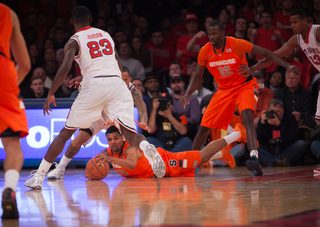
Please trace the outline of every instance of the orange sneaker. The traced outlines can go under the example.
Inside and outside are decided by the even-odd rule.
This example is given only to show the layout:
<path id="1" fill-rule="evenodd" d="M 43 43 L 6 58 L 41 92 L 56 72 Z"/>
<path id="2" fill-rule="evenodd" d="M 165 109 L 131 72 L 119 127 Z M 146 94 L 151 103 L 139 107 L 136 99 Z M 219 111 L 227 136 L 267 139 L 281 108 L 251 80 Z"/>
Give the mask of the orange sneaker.
<path id="1" fill-rule="evenodd" d="M 205 163 L 200 167 L 207 168 L 211 167 L 209 161 Z"/>
<path id="2" fill-rule="evenodd" d="M 225 148 L 221 150 L 222 154 L 222 158 L 221 159 L 225 160 L 228 165 L 232 168 L 236 167 L 235 166 L 235 162 L 234 158 L 227 148 Z"/>
<path id="3" fill-rule="evenodd" d="M 241 124 L 237 123 L 235 126 L 235 127 L 233 131 L 239 131 L 241 135 L 240 136 L 237 141 L 238 142 L 245 143 L 247 142 L 246 137 L 246 132 L 245 127 Z"/>

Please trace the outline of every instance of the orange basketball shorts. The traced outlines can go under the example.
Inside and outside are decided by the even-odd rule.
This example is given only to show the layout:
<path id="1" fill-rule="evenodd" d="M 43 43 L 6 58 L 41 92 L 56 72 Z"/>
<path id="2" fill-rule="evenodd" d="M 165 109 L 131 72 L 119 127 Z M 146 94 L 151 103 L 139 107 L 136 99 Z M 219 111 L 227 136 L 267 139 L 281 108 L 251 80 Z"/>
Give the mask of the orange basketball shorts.
<path id="1" fill-rule="evenodd" d="M 17 82 L 17 72 L 16 74 L 14 63 L 10 60 L 0 55 L 0 69 L 1 67 L 0 76 L 0 89 L 1 93 L 0 104 L 0 134 L 8 128 L 11 128 L 15 132 L 21 132 L 20 136 L 23 137 L 28 135 L 28 131 L 27 120 L 24 105 L 21 99 L 18 99 L 19 90 Z"/>
<path id="2" fill-rule="evenodd" d="M 255 112 L 258 100 L 258 95 L 257 93 L 258 89 L 258 85 L 254 77 L 252 80 L 246 83 L 236 87 L 229 89 L 225 90 L 219 89 L 213 96 L 203 116 L 201 123 L 202 126 L 210 128 L 218 128 L 226 130 L 231 120 L 237 105 L 241 114 L 241 110 L 250 109 Z"/>
<path id="3" fill-rule="evenodd" d="M 165 176 L 169 177 L 190 177 L 195 176 L 195 171 L 201 161 L 201 156 L 199 151 L 195 150 L 176 153 L 172 153 L 168 151 L 164 151 L 163 149 L 158 147 L 157 149 L 166 164 L 166 172 Z"/>

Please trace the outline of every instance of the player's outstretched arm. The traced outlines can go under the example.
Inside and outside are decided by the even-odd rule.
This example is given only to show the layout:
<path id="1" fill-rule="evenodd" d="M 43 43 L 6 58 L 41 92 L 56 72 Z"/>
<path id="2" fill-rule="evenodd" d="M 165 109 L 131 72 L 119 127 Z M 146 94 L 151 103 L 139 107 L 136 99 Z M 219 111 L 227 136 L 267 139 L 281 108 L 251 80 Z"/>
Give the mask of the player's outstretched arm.
<path id="1" fill-rule="evenodd" d="M 31 65 L 29 56 L 25 41 L 22 34 L 20 29 L 20 25 L 18 17 L 14 11 L 10 10 L 11 15 L 12 27 L 13 25 L 10 41 L 11 50 L 15 61 L 17 63 L 16 65 L 16 69 L 18 76 L 18 85 L 22 82 L 24 78 L 30 70 L 31 69 Z"/>
<path id="2" fill-rule="evenodd" d="M 95 157 L 102 161 L 109 162 L 119 165 L 124 168 L 127 169 L 134 169 L 136 166 L 138 158 L 137 152 L 140 152 L 138 148 L 130 146 L 125 150 L 126 158 L 126 159 L 114 157 L 107 155 L 103 153 L 97 154 Z"/>
<path id="3" fill-rule="evenodd" d="M 281 57 L 283 57 L 288 54 L 290 53 L 298 46 L 297 35 L 293 35 L 288 41 L 287 43 L 286 43 L 280 48 L 274 52 L 276 54 Z M 251 72 L 254 72 L 260 69 L 265 68 L 274 63 L 272 60 L 267 58 L 264 58 L 264 59 L 258 62 L 258 63 L 251 67 Z M 257 55 L 260 56 L 264 56 L 259 54 L 260 53 L 254 54 L 256 53 L 256 49 L 253 48 L 251 54 Z M 259 46 L 254 45 L 254 46 L 259 47 Z M 275 63 L 278 64 L 276 61 Z M 265 55 L 264 57 L 266 57 Z"/>

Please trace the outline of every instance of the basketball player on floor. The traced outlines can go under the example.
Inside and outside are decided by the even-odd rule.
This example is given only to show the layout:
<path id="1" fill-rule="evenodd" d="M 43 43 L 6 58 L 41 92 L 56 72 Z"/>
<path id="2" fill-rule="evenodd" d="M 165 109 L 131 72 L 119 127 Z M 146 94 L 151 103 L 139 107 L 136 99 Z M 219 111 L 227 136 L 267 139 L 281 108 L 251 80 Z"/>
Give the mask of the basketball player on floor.
<path id="1" fill-rule="evenodd" d="M 136 133 L 133 111 L 133 102 L 131 94 L 126 85 L 121 78 L 121 74 L 119 60 L 114 43 L 110 35 L 105 31 L 89 26 L 92 20 L 90 11 L 85 6 L 79 6 L 73 9 L 71 21 L 76 32 L 68 41 L 64 49 L 65 57 L 56 75 L 43 108 L 44 114 L 49 114 L 50 104 L 56 105 L 54 94 L 65 78 L 71 67 L 74 59 L 78 62 L 84 79 L 81 83 L 81 90 L 78 96 L 75 100 L 70 110 L 66 121 L 65 126 L 51 144 L 37 171 L 33 175 L 33 177 L 25 182 L 25 186 L 36 189 L 42 189 L 42 184 L 45 176 L 56 157 L 61 153 L 66 142 L 78 128 L 82 131 L 92 135 L 90 127 L 91 123 L 100 119 L 102 110 L 121 132 L 130 145 L 140 148 L 145 154 L 149 161 L 156 176 L 160 178 L 164 176 L 165 172 L 165 166 L 163 161 L 154 146 L 150 144 L 146 141 L 144 136 Z M 71 147 L 71 149 L 80 149 L 76 148 Z"/>
<path id="2" fill-rule="evenodd" d="M 104 112 L 103 113 L 99 120 L 92 123 L 90 127 L 92 130 L 92 135 L 80 130 L 76 138 L 72 141 L 68 148 L 66 152 L 63 156 L 58 164 L 56 164 L 55 168 L 46 175 L 49 180 L 56 180 L 64 178 L 64 173 L 67 165 L 78 152 L 80 149 L 81 145 L 85 145 L 92 137 L 103 129 L 106 129 L 111 126 L 112 122 L 108 118 Z M 139 113 L 139 118 L 140 122 L 137 122 L 140 127 L 147 131 L 151 131 L 147 124 L 148 119 L 147 110 L 145 103 L 143 99 L 140 91 L 134 87 L 134 85 L 130 82 L 131 78 L 129 74 L 129 69 L 123 65 L 123 70 L 122 77 L 131 93 L 134 103 Z M 75 78 L 69 82 L 72 87 L 74 83 L 78 84 L 80 79 Z"/>
<path id="3" fill-rule="evenodd" d="M 193 150 L 200 150 L 204 144 L 211 128 L 221 128 L 226 130 L 231 120 L 233 114 L 237 105 L 247 132 L 247 141 L 250 152 L 250 158 L 246 163 L 248 170 L 253 172 L 254 175 L 261 176 L 263 173 L 258 159 L 257 142 L 257 137 L 253 122 L 253 116 L 258 100 L 257 94 L 258 86 L 256 79 L 252 76 L 246 60 L 245 53 L 251 53 L 251 54 L 265 57 L 271 61 L 291 70 L 300 71 L 298 67 L 292 66 L 275 54 L 261 47 L 254 45 L 247 41 L 225 36 L 225 31 L 222 22 L 218 20 L 213 20 L 209 25 L 207 32 L 208 34 L 209 42 L 202 47 L 199 53 L 197 67 L 194 78 L 192 78 L 187 91 L 180 101 L 181 105 L 184 106 L 189 103 L 189 97 L 198 87 L 206 67 L 214 77 L 218 84 L 219 89 L 212 98 L 203 116 L 200 128 L 195 138 L 193 145 Z M 219 151 L 216 156 L 222 156 Z"/>
<path id="4" fill-rule="evenodd" d="M 1 93 L 0 106 L 0 135 L 6 155 L 4 163 L 5 178 L 4 187 L 2 194 L 2 208 L 3 210 L 2 219 L 15 219 L 19 218 L 15 193 L 15 189 L 18 182 L 21 168 L 23 164 L 23 155 L 20 144 L 20 138 L 28 135 L 27 119 L 25 114 L 24 105 L 21 99 L 18 99 L 19 89 L 18 85 L 23 79 L 29 71 L 31 67 L 30 60 L 24 38 L 20 30 L 20 24 L 17 15 L 8 7 L 0 3 L 0 61 L 0 89 Z M 16 64 L 10 60 L 10 47 Z"/>
<path id="5" fill-rule="evenodd" d="M 306 55 L 315 68 L 320 72 L 320 45 L 319 47 L 320 39 L 320 25 L 314 25 L 308 22 L 308 14 L 305 10 L 301 9 L 297 9 L 292 12 L 290 18 L 292 31 L 295 33 L 280 49 L 274 52 L 281 57 L 283 57 L 288 54 L 293 52 L 296 47 L 300 46 L 303 51 Z M 272 63 L 266 59 L 262 60 L 252 67 L 252 70 L 255 71 L 268 66 Z M 315 116 L 315 118 L 319 124 L 320 118 L 320 92 L 319 90 L 317 109 Z M 320 171 L 320 168 L 318 168 L 313 171 L 315 172 Z M 300 73 L 295 75 L 300 77 Z"/>
<path id="6" fill-rule="evenodd" d="M 197 166 L 201 166 L 207 162 L 218 152 L 231 143 L 237 141 L 246 141 L 246 132 L 244 126 L 240 124 L 237 124 L 233 132 L 230 134 L 220 139 L 210 142 L 203 150 L 199 151 L 197 150 L 173 153 L 166 151 L 159 147 L 157 149 L 166 165 L 166 170 L 165 177 L 184 177 L 195 176 Z M 110 147 L 94 157 L 97 158 L 108 163 L 110 161 L 113 167 L 122 177 L 137 178 L 149 178 L 154 176 L 154 173 L 148 164 L 148 160 L 145 158 L 144 153 L 139 150 L 138 148 L 130 146 L 123 138 L 115 126 L 108 127 L 106 134 Z M 231 160 L 234 164 L 234 159 L 230 152 L 227 152 L 225 157 L 226 161 Z M 89 177 L 86 173 L 86 177 L 89 178 Z"/>

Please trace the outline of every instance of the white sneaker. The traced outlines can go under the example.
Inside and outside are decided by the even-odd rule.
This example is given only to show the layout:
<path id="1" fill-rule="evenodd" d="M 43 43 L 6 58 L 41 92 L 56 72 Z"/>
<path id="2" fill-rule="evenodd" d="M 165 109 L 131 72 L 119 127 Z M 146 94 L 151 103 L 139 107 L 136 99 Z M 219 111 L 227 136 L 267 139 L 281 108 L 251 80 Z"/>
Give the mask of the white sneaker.
<path id="1" fill-rule="evenodd" d="M 61 168 L 59 164 L 55 162 L 52 164 L 55 164 L 55 169 L 54 169 L 47 174 L 47 178 L 50 180 L 55 180 L 62 179 L 64 176 L 65 169 Z"/>
<path id="2" fill-rule="evenodd" d="M 159 178 L 165 177 L 164 176 L 166 172 L 166 166 L 160 155 L 156 149 L 154 145 L 150 144 L 148 145 L 147 146 L 146 150 L 144 153 L 145 156 L 148 160 L 150 164 L 155 175 Z"/>
<path id="3" fill-rule="evenodd" d="M 312 171 L 317 174 L 320 174 L 320 167 L 319 167 L 315 169 Z"/>
<path id="4" fill-rule="evenodd" d="M 37 170 L 32 170 L 34 171 L 31 171 L 32 178 L 26 181 L 24 185 L 27 187 L 39 190 L 43 189 L 42 188 L 43 181 L 45 177 L 46 176 L 43 176 L 37 173 Z"/>

